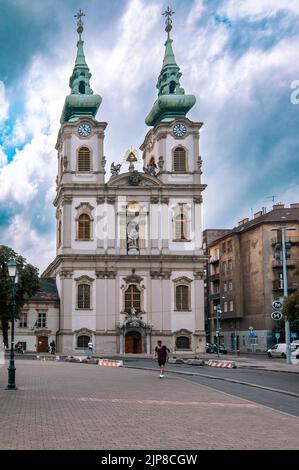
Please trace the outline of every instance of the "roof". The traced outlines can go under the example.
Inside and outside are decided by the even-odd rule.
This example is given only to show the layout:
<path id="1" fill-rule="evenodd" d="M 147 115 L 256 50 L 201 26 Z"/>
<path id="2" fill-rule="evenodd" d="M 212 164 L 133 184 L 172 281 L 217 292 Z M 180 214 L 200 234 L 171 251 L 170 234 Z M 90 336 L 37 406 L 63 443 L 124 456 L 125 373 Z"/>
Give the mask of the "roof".
<path id="1" fill-rule="evenodd" d="M 27 300 L 36 301 L 59 301 L 59 297 L 56 284 L 56 280 L 57 279 L 48 277 L 50 278 L 44 277 L 46 278 L 40 278 L 40 285 L 38 290 L 35 295 L 31 296 L 32 297 L 25 296 L 26 301 Z"/>
<path id="2" fill-rule="evenodd" d="M 226 234 L 218 238 L 211 243 L 211 245 L 218 243 L 219 241 L 228 237 L 234 234 L 246 231 L 254 228 L 261 224 L 268 223 L 278 223 L 281 225 L 284 223 L 292 222 L 299 223 L 299 207 L 297 208 L 276 208 L 247 222 L 242 224 L 235 227 L 230 231 Z"/>

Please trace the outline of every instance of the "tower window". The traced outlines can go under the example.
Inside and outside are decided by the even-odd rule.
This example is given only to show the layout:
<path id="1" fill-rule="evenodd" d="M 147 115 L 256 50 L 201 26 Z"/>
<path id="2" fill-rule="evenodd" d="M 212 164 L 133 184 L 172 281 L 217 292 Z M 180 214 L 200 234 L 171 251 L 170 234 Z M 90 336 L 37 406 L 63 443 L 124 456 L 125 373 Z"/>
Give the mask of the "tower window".
<path id="1" fill-rule="evenodd" d="M 190 221 L 188 215 L 188 213 L 187 204 L 179 204 L 176 209 L 175 211 L 174 224 L 174 240 L 181 241 L 189 241 L 190 237 Z"/>
<path id="2" fill-rule="evenodd" d="M 91 230 L 91 222 L 90 217 L 86 214 L 82 214 L 79 216 L 78 223 L 78 239 L 81 240 L 90 240 Z"/>
<path id="3" fill-rule="evenodd" d="M 79 86 L 79 94 L 85 94 L 85 83 L 84 81 L 80 81 Z"/>
<path id="4" fill-rule="evenodd" d="M 187 171 L 186 158 L 186 153 L 185 149 L 181 147 L 177 147 L 174 151 L 173 156 L 173 171 L 179 173 L 185 172 Z"/>
<path id="5" fill-rule="evenodd" d="M 79 284 L 78 287 L 78 308 L 81 309 L 89 309 L 90 307 L 90 285 L 86 284 Z"/>
<path id="6" fill-rule="evenodd" d="M 86 172 L 90 171 L 91 167 L 90 154 L 90 150 L 86 147 L 82 147 L 79 149 L 78 156 L 78 171 L 81 172 Z"/>
<path id="7" fill-rule="evenodd" d="M 171 94 L 175 94 L 176 89 L 176 85 L 175 81 L 171 81 L 169 87 L 169 93 Z"/>

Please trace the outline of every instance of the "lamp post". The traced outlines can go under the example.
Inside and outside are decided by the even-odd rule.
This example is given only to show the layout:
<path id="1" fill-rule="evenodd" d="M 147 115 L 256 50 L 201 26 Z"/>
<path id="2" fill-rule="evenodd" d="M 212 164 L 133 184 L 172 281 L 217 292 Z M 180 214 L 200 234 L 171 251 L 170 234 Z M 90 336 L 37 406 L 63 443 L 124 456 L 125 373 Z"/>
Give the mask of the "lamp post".
<path id="1" fill-rule="evenodd" d="M 286 230 L 290 231 L 293 230 L 297 230 L 294 228 L 287 228 L 286 226 L 282 226 L 282 227 L 271 229 L 275 231 L 280 230 L 282 235 L 281 243 L 282 247 L 282 251 L 283 273 L 283 280 L 284 298 L 288 297 L 288 280 L 287 273 L 286 250 Z M 286 352 L 286 363 L 291 364 L 291 355 L 290 332 L 290 323 L 287 317 L 285 317 L 285 330 Z"/>
<path id="2" fill-rule="evenodd" d="M 6 387 L 7 390 L 16 390 L 15 377 L 15 370 L 16 370 L 14 362 L 14 333 L 15 313 L 15 309 L 16 305 L 15 300 L 15 287 L 17 275 L 17 267 L 15 259 L 13 257 L 7 264 L 9 275 L 12 285 L 12 316 L 11 321 L 12 325 L 11 334 L 11 339 L 10 360 L 8 370 L 8 383 Z"/>
<path id="3" fill-rule="evenodd" d="M 217 354 L 218 358 L 220 357 L 219 352 L 219 345 L 220 327 L 220 320 L 219 322 L 221 315 L 222 312 L 219 304 L 216 309 L 216 327 L 217 345 Z"/>

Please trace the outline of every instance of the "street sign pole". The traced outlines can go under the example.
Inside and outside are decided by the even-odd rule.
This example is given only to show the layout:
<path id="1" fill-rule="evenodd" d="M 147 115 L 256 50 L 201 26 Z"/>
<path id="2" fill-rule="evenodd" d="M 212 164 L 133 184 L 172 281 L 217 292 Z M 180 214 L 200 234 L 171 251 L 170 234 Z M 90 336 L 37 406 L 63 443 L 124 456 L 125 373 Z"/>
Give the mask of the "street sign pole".
<path id="1" fill-rule="evenodd" d="M 281 229 L 282 233 L 282 245 L 283 267 L 283 273 L 284 295 L 284 299 L 286 299 L 288 295 L 288 283 L 287 274 L 286 253 L 286 227 L 282 227 Z M 286 362 L 287 364 L 291 364 L 291 356 L 290 335 L 290 324 L 288 319 L 286 316 L 285 321 L 285 328 L 286 350 Z"/>

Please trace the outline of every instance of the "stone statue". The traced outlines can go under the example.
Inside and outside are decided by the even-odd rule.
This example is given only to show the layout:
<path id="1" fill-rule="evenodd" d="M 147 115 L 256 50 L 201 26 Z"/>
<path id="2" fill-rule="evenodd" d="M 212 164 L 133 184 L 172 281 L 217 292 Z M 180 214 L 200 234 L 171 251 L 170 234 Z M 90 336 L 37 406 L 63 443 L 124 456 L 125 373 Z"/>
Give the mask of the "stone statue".
<path id="1" fill-rule="evenodd" d="M 121 165 L 122 164 L 117 164 L 115 165 L 114 161 L 111 165 L 111 175 L 114 176 L 118 175 L 120 171 Z"/>
<path id="2" fill-rule="evenodd" d="M 156 176 L 157 170 L 158 168 L 154 160 L 151 160 L 147 167 L 144 167 L 144 172 L 152 176 Z"/>
<path id="3" fill-rule="evenodd" d="M 128 251 L 136 251 L 138 250 L 139 232 L 139 227 L 138 223 L 134 220 L 132 220 L 128 222 L 127 227 L 127 235 L 128 241 L 127 243 Z"/>
<path id="4" fill-rule="evenodd" d="M 138 172 L 137 170 L 134 170 L 128 178 L 128 184 L 132 186 L 137 186 L 139 185 L 141 181 L 141 177 Z"/>

